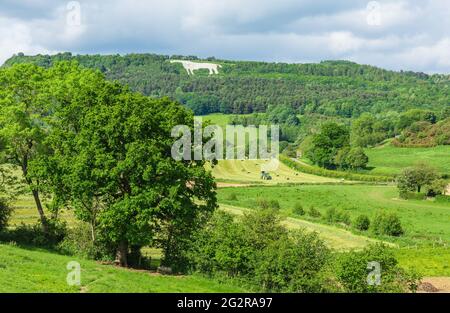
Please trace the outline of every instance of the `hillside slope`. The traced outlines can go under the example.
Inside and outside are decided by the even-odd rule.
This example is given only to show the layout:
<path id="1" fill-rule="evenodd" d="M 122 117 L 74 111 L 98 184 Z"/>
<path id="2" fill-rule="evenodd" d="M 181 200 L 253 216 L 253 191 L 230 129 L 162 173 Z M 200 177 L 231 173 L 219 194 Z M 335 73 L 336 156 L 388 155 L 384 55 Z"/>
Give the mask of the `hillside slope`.
<path id="1" fill-rule="evenodd" d="M 130 270 L 109 265 L 103 265 L 97 262 L 80 259 L 73 256 L 64 256 L 41 250 L 30 250 L 8 245 L 0 244 L 0 292 L 132 292 L 136 293 L 171 292 L 194 292 L 198 293 L 219 292 L 246 292 L 242 288 L 228 285 L 197 276 L 164 276 L 154 273 L 143 271 Z M 81 266 L 81 286 L 69 286 L 65 280 L 69 271 L 66 267 L 70 261 L 78 261 Z"/>
<path id="2" fill-rule="evenodd" d="M 44 55 L 32 56 L 16 55 L 5 62 L 4 66 L 10 66 L 17 63 L 31 62 L 43 66 L 49 66 L 57 61 L 66 60 L 76 60 L 83 66 L 100 70 L 110 79 L 129 85 L 131 89 L 156 97 L 169 96 L 192 108 L 196 114 L 205 114 L 213 112 L 232 113 L 241 113 L 264 112 L 269 105 L 289 104 L 300 113 L 318 113 L 333 116 L 352 117 L 364 112 L 404 111 L 411 108 L 424 108 L 440 110 L 450 102 L 450 88 L 446 88 L 450 83 L 450 77 L 442 75 L 429 76 L 423 73 L 389 71 L 374 67 L 345 61 L 326 61 L 316 64 L 298 64 L 228 61 L 211 58 L 201 62 L 210 62 L 222 65 L 218 75 L 208 76 L 208 70 L 200 70 L 189 76 L 181 64 L 168 62 L 172 59 L 186 59 L 198 61 L 196 57 L 170 56 L 150 54 L 110 55 L 73 55 L 68 52 L 52 56 Z"/>

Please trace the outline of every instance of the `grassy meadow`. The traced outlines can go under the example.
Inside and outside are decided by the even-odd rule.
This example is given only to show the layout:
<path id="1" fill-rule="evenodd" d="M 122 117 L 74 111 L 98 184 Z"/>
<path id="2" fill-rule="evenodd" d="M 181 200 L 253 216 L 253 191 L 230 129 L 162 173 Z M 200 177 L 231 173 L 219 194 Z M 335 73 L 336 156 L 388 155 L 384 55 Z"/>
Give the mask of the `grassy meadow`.
<path id="1" fill-rule="evenodd" d="M 261 174 L 261 166 L 268 165 L 269 162 L 264 160 L 220 160 L 217 165 L 212 168 L 208 165 L 217 181 L 241 183 L 270 184 L 270 185 L 282 183 L 324 183 L 337 182 L 338 179 L 323 177 L 294 171 L 280 161 L 276 170 L 269 171 L 272 178 L 271 180 L 262 180 L 260 176 Z"/>
<path id="2" fill-rule="evenodd" d="M 246 292 L 244 288 L 194 275 L 184 276 L 165 276 L 146 271 L 125 269 L 88 260 L 80 259 L 76 257 L 59 255 L 45 250 L 21 248 L 16 246 L 0 244 L 0 292 L 38 293 L 43 292 L 71 292 L 75 293 L 82 292 L 119 292 L 145 293 L 172 292 L 193 292 L 198 293 L 225 292 Z M 81 286 L 69 286 L 65 280 L 69 271 L 66 267 L 71 260 L 80 263 L 81 269 Z"/>
<path id="3" fill-rule="evenodd" d="M 387 175 L 399 174 L 403 168 L 413 165 L 418 162 L 424 162 L 436 168 L 443 174 L 450 174 L 450 146 L 439 146 L 428 148 L 402 148 L 393 146 L 389 144 L 385 144 L 385 145 L 373 148 L 366 149 L 365 152 L 369 158 L 369 162 L 368 167 L 373 169 L 370 172 L 374 174 Z"/>
<path id="4" fill-rule="evenodd" d="M 237 187 L 222 188 L 218 190 L 218 199 L 220 203 L 240 207 L 256 209 L 258 199 L 277 200 L 281 207 L 280 212 L 288 216 L 294 216 L 292 210 L 296 204 L 301 204 L 306 212 L 312 206 L 324 216 L 329 208 L 340 209 L 349 213 L 352 219 L 361 214 L 365 214 L 372 218 L 378 210 L 394 211 L 400 218 L 406 234 L 399 238 L 385 238 L 389 240 L 407 244 L 430 243 L 442 240 L 450 243 L 450 206 L 445 203 L 441 203 L 429 200 L 403 200 L 398 198 L 398 190 L 392 186 L 362 185 L 301 185 L 295 186 L 247 187 Z M 321 222 L 306 215 L 300 218 L 306 218 L 314 222 Z"/>

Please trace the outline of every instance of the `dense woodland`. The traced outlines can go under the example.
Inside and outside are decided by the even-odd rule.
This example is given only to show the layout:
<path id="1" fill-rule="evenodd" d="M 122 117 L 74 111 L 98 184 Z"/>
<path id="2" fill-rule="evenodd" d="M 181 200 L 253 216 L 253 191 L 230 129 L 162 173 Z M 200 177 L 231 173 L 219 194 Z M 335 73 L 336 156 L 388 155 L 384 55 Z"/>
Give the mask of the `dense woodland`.
<path id="1" fill-rule="evenodd" d="M 32 62 L 41 66 L 48 67 L 60 60 L 77 60 L 82 66 L 101 70 L 109 80 L 116 80 L 143 94 L 156 97 L 169 96 L 191 108 L 195 114 L 200 115 L 216 112 L 241 114 L 241 113 L 264 112 L 271 105 L 288 105 L 299 114 L 316 113 L 328 116 L 355 117 L 364 112 L 378 113 L 390 111 L 400 112 L 415 108 L 419 108 L 440 111 L 450 104 L 450 77 L 445 75 L 429 75 L 422 73 L 390 71 L 367 65 L 361 65 L 346 61 L 325 61 L 318 64 L 298 64 L 228 61 L 210 58 L 206 61 L 222 64 L 222 68 L 217 76 L 208 76 L 206 71 L 200 70 L 190 77 L 180 64 L 170 64 L 169 59 L 179 59 L 198 60 L 193 56 L 170 56 L 150 54 L 108 55 L 73 55 L 68 52 L 52 56 L 40 55 L 31 57 L 19 54 L 6 61 L 5 66 L 26 62 Z"/>

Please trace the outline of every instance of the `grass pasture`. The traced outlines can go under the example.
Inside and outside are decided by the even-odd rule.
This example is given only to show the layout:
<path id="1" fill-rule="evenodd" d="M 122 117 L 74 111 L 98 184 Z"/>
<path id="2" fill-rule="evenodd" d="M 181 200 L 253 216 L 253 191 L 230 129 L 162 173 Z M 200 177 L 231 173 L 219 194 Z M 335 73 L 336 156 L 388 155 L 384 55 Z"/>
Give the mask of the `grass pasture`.
<path id="1" fill-rule="evenodd" d="M 166 276 L 146 271 L 131 270 L 109 265 L 104 265 L 97 262 L 81 259 L 71 256 L 65 256 L 38 249 L 27 249 L 9 245 L 0 244 L 0 292 L 18 292 L 22 293 L 37 292 L 71 292 L 75 293 L 82 292 L 131 292 L 135 293 L 152 292 L 185 292 L 205 293 L 216 292 L 246 292 L 242 287 L 235 286 L 194 275 L 186 276 Z M 66 267 L 70 261 L 80 262 L 81 268 L 81 286 L 69 286 L 65 280 L 69 271 Z"/>
<path id="2" fill-rule="evenodd" d="M 374 168 L 370 171 L 372 174 L 387 175 L 399 174 L 403 168 L 411 166 L 420 161 L 430 165 L 438 169 L 443 174 L 450 174 L 450 146 L 440 146 L 428 148 L 402 148 L 393 146 L 389 144 L 385 144 L 385 145 L 373 148 L 366 149 L 365 152 L 369 158 L 368 168 Z"/>
<path id="3" fill-rule="evenodd" d="M 445 276 L 450 277 L 450 247 L 422 247 L 419 248 L 396 249 L 395 253 L 400 265 L 406 269 L 419 271 L 418 272 L 425 276 Z"/>
<path id="4" fill-rule="evenodd" d="M 325 225 L 290 217 L 288 217 L 283 220 L 283 224 L 289 229 L 293 230 L 298 229 L 304 229 L 313 232 L 317 232 L 322 239 L 326 242 L 329 247 L 340 251 L 344 251 L 354 249 L 361 249 L 372 243 L 378 242 L 377 240 L 354 234 L 349 231 L 329 225 Z M 224 210 L 233 214 L 240 215 L 251 210 L 243 208 L 224 204 L 225 205 L 220 205 L 220 209 Z"/>
<path id="5" fill-rule="evenodd" d="M 270 185 L 282 183 L 323 183 L 338 182 L 338 179 L 329 178 L 298 172 L 292 169 L 280 162 L 277 169 L 269 172 L 273 180 L 263 180 L 260 178 L 261 166 L 268 163 L 268 161 L 260 160 L 220 160 L 218 164 L 213 168 L 211 169 L 214 177 L 219 181 L 242 183 L 268 184 Z"/>
<path id="6" fill-rule="evenodd" d="M 242 187 L 238 188 L 232 187 L 218 189 L 218 203 L 241 207 L 257 209 L 257 199 L 278 200 L 283 214 L 295 217 L 291 211 L 297 203 L 301 204 L 306 212 L 312 206 L 324 216 L 329 208 L 341 209 L 349 213 L 352 219 L 356 218 L 359 214 L 367 214 L 371 219 L 378 210 L 384 210 L 395 213 L 400 217 L 405 234 L 398 239 L 390 238 L 385 239 L 404 244 L 433 243 L 441 240 L 450 243 L 450 205 L 429 200 L 405 200 L 399 199 L 397 189 L 391 186 L 359 185 L 297 185 L 299 186 Z M 310 219 L 313 223 L 321 221 L 305 216 L 301 218 Z"/>

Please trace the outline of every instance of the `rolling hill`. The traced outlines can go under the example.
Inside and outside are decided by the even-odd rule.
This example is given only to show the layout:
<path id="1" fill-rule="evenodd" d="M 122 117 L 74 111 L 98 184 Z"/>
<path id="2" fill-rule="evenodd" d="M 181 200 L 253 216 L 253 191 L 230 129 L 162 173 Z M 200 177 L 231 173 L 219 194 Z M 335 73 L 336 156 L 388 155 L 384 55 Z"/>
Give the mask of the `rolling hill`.
<path id="1" fill-rule="evenodd" d="M 179 101 L 200 115 L 216 112 L 229 113 L 241 113 L 263 112 L 271 105 L 288 104 L 301 113 L 317 113 L 330 116 L 351 117 L 367 112 L 404 111 L 411 108 L 421 108 L 440 110 L 450 103 L 450 88 L 446 88 L 450 82 L 446 75 L 443 80 L 441 75 L 429 75 L 422 73 L 390 71 L 371 66 L 345 61 L 326 61 L 316 64 L 295 64 L 218 60 L 211 58 L 203 61 L 222 65 L 218 75 L 208 76 L 208 70 L 195 71 L 195 75 L 189 76 L 181 64 L 168 62 L 172 59 L 200 61 L 196 56 L 185 57 L 150 54 L 108 55 L 73 55 L 69 52 L 53 55 L 26 56 L 22 54 L 16 55 L 5 62 L 4 66 L 10 66 L 17 63 L 31 62 L 46 67 L 63 60 L 75 60 L 85 67 L 97 69 L 103 72 L 107 78 L 129 85 L 131 89 L 155 97 L 168 96 Z"/>

